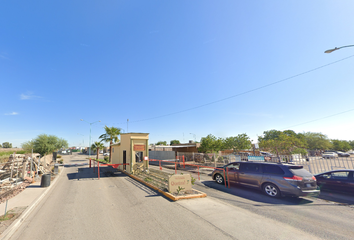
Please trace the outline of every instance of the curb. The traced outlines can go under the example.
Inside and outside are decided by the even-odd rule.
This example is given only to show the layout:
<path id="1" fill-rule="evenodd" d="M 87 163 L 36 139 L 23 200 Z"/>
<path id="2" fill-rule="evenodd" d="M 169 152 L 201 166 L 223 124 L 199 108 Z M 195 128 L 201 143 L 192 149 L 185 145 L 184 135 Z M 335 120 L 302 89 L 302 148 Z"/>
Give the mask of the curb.
<path id="1" fill-rule="evenodd" d="M 193 189 L 195 191 L 199 193 L 198 195 L 182 196 L 177 197 L 167 192 L 165 192 L 158 188 L 134 176 L 133 175 L 119 169 L 117 170 L 138 181 L 143 184 L 157 191 L 163 195 L 171 200 L 175 201 L 183 199 L 190 199 L 207 197 L 207 194 L 197 190 Z"/>
<path id="2" fill-rule="evenodd" d="M 0 239 L 2 240 L 6 240 L 10 238 L 16 230 L 20 227 L 22 223 L 34 209 L 40 202 L 48 193 L 55 184 L 57 181 L 57 180 L 62 173 L 64 169 L 63 166 L 60 172 L 49 187 L 36 199 L 32 205 L 27 207 L 25 211 L 0 235 Z"/>

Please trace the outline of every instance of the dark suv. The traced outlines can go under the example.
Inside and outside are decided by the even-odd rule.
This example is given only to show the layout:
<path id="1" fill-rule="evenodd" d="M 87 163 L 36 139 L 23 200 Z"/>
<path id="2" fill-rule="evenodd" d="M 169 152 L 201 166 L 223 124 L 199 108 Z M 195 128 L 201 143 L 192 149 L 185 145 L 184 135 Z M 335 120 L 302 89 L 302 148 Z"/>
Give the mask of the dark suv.
<path id="1" fill-rule="evenodd" d="M 320 191 L 317 186 L 316 178 L 301 166 L 299 165 L 264 162 L 255 162 L 250 161 L 246 162 L 233 162 L 222 167 L 222 169 L 215 169 L 212 174 L 213 180 L 220 184 L 224 183 L 224 168 L 226 176 L 228 171 L 228 175 L 226 180 L 238 184 L 246 186 L 253 187 L 260 189 L 267 195 L 271 197 L 290 196 L 295 196 L 295 197 L 311 195 L 318 195 Z"/>

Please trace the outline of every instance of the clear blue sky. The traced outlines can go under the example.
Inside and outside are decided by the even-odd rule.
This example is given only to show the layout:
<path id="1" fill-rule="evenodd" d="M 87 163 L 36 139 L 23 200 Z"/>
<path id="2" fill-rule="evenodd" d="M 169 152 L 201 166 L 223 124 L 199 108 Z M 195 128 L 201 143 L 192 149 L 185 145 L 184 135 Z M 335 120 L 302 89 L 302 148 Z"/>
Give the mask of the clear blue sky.
<path id="1" fill-rule="evenodd" d="M 353 103 L 354 83 L 354 57 L 305 73 L 317 68 L 354 55 L 354 47 L 341 49 L 330 54 L 323 53 L 327 49 L 354 44 L 353 15 L 354 1 L 299 0 L 287 1 L 214 1 L 131 1 L 32 1 L 23 0 L 19 1 L 1 1 L 0 6 L 0 79 L 1 83 L 0 142 L 10 141 L 17 147 L 40 134 L 52 134 L 67 140 L 71 146 L 88 145 L 89 133 L 89 124 L 79 119 L 91 122 L 102 120 L 92 125 L 92 140 L 96 141 L 106 125 L 126 129 L 129 118 L 129 132 L 150 132 L 150 142 L 177 140 L 185 142 L 203 137 L 211 133 L 220 138 L 246 133 L 255 141 L 264 131 L 272 129 L 282 130 L 291 129 L 297 132 L 322 132 L 332 139 L 354 140 L 354 107 Z"/>

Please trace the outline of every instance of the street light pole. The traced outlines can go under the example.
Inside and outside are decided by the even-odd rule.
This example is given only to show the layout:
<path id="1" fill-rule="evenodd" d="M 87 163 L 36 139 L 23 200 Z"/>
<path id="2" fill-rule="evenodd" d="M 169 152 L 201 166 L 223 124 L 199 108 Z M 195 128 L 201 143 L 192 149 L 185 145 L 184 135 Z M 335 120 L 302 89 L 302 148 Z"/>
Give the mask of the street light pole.
<path id="1" fill-rule="evenodd" d="M 91 125 L 98 122 L 102 122 L 100 121 L 96 121 L 91 123 L 86 121 L 82 119 L 79 120 L 86 122 L 90 124 L 90 128 L 89 143 L 89 157 L 90 159 L 91 151 Z"/>
<path id="2" fill-rule="evenodd" d="M 350 47 L 354 47 L 354 45 L 346 45 L 348 46 L 343 46 L 338 48 L 336 47 L 332 49 L 326 50 L 325 53 L 332 53 L 332 52 L 343 48 Z"/>

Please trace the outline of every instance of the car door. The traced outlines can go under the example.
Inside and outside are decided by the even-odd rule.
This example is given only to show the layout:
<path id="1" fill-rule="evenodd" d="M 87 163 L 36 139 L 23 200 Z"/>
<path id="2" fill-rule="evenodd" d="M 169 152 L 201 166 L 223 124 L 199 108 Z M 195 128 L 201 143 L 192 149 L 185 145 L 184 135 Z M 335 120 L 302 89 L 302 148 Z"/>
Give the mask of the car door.
<path id="1" fill-rule="evenodd" d="M 352 193 L 354 193 L 354 173 L 352 170 L 349 175 L 348 186 L 349 191 Z"/>
<path id="2" fill-rule="evenodd" d="M 348 191 L 349 183 L 349 172 L 347 171 L 339 171 L 337 172 L 333 172 L 331 173 L 331 177 L 332 181 L 331 184 L 333 188 L 333 189 L 341 191 Z"/>
<path id="3" fill-rule="evenodd" d="M 246 185 L 246 186 L 259 187 L 263 175 L 260 170 L 260 164 L 256 163 L 240 163 L 240 169 L 238 172 L 238 180 L 239 184 Z"/>
<path id="4" fill-rule="evenodd" d="M 240 163 L 232 163 L 228 165 L 227 165 L 225 169 L 225 175 L 227 175 L 227 178 L 225 178 L 230 180 L 230 182 L 234 182 L 237 183 L 238 181 L 238 174 Z"/>
<path id="5" fill-rule="evenodd" d="M 320 175 L 318 181 L 318 185 L 323 188 L 328 189 L 340 191 L 345 191 L 346 188 L 350 185 L 349 172 L 347 171 L 337 171 L 335 172 L 331 172 Z"/>

